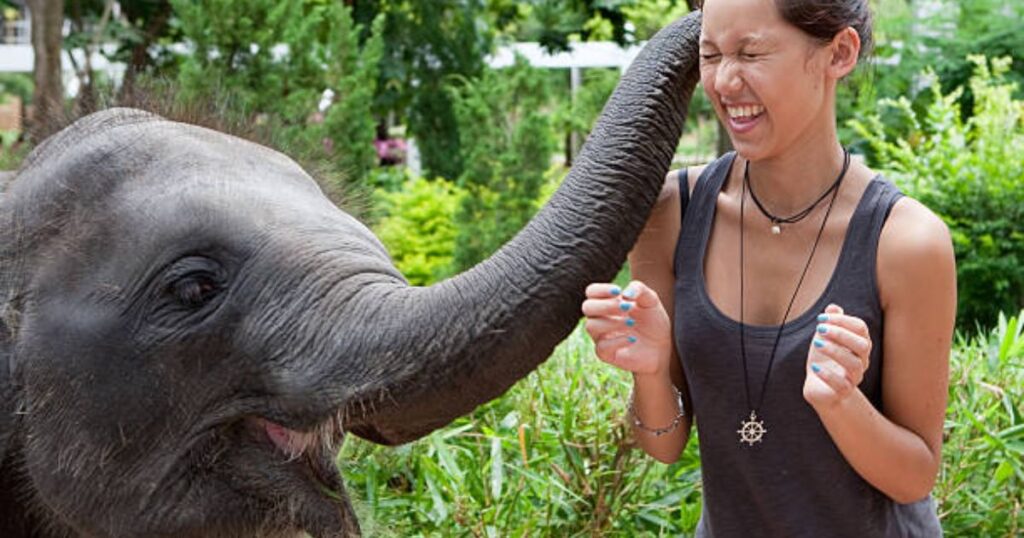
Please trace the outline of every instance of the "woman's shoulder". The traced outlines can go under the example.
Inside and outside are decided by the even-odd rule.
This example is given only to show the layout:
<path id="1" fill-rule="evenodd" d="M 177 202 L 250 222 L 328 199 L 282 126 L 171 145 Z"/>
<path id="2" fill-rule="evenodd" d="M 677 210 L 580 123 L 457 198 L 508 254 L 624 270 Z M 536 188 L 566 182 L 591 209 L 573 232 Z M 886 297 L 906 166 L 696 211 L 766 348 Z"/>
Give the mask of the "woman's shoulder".
<path id="1" fill-rule="evenodd" d="M 878 246 L 878 271 L 880 291 L 884 297 L 894 292 L 911 296 L 919 292 L 936 292 L 922 288 L 935 283 L 935 277 L 955 277 L 955 262 L 951 235 L 947 226 L 935 213 L 918 201 L 908 196 L 903 196 L 895 202 L 881 231 Z"/>
<path id="2" fill-rule="evenodd" d="M 699 178 L 708 166 L 708 164 L 692 166 L 681 169 L 674 169 L 669 171 L 665 177 L 665 181 L 659 201 L 663 198 L 667 199 L 674 198 L 678 198 L 680 191 L 679 187 L 681 183 L 681 179 L 685 177 L 688 188 L 688 195 L 692 194 Z"/>

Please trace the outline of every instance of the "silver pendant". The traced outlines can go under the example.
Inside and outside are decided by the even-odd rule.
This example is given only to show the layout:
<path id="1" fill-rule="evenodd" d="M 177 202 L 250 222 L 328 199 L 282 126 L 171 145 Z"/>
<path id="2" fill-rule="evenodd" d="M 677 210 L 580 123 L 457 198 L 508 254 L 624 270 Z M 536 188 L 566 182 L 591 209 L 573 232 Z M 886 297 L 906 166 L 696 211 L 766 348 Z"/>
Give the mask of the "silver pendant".
<path id="1" fill-rule="evenodd" d="M 771 231 L 773 235 L 780 235 L 782 230 L 781 231 L 781 226 L 777 224 L 773 224 L 771 228 Z"/>
<path id="2" fill-rule="evenodd" d="M 756 412 L 752 410 L 750 414 L 749 420 L 741 421 L 741 429 L 736 432 L 740 434 L 740 443 L 748 443 L 749 446 L 753 446 L 756 442 L 761 442 L 763 436 L 767 431 L 762 422 L 757 420 Z"/>

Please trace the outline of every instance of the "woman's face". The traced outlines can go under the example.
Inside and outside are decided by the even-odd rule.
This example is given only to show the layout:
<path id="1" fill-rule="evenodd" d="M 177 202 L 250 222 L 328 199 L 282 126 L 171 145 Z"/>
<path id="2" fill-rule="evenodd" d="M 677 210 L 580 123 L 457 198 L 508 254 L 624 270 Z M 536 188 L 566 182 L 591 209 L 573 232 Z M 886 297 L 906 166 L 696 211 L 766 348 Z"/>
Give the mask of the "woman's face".
<path id="1" fill-rule="evenodd" d="M 829 49 L 783 19 L 773 0 L 705 0 L 700 47 L 702 84 L 722 122 L 726 125 L 735 148 L 747 159 L 758 160 L 778 156 L 794 144 L 812 140 L 824 134 L 820 129 L 834 128 L 831 93 L 834 89 L 828 82 L 826 66 L 829 60 Z"/>

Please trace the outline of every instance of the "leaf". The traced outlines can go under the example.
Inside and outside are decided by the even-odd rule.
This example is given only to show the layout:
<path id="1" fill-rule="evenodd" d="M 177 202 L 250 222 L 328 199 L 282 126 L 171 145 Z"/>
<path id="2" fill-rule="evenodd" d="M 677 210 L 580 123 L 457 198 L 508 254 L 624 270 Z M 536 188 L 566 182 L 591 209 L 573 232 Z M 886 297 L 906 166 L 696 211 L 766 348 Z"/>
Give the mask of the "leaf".
<path id="1" fill-rule="evenodd" d="M 1004 482 L 1014 474 L 1013 466 L 1007 460 L 1003 460 L 997 468 L 993 476 L 996 483 L 1000 484 Z"/>
<path id="2" fill-rule="evenodd" d="M 500 437 L 495 436 L 491 438 L 491 495 L 496 503 L 501 497 L 504 480 L 504 465 L 501 441 Z"/>

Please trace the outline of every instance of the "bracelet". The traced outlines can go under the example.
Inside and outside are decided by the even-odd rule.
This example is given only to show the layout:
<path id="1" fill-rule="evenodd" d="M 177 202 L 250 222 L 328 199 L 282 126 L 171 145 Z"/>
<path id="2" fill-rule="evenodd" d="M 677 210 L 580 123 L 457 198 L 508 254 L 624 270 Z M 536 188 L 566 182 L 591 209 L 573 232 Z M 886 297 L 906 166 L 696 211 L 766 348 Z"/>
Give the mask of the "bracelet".
<path id="1" fill-rule="evenodd" d="M 632 417 L 632 422 L 633 426 L 640 430 L 658 437 L 675 430 L 681 423 L 685 415 L 685 411 L 680 391 L 672 383 L 672 387 L 677 399 L 678 413 L 669 425 L 661 428 L 651 428 L 643 424 L 636 412 L 634 401 L 635 392 L 631 392 L 629 402 L 628 412 Z"/>

